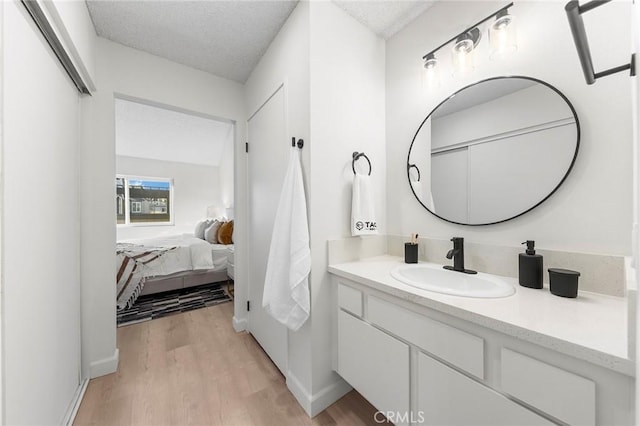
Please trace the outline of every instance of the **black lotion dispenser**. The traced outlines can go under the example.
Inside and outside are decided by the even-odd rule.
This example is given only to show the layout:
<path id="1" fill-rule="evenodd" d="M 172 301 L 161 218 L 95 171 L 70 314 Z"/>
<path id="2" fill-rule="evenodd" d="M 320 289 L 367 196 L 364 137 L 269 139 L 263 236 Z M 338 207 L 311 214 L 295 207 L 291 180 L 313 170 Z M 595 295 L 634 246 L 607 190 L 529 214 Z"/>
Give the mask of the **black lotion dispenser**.
<path id="1" fill-rule="evenodd" d="M 521 243 L 527 245 L 526 253 L 519 253 L 519 284 L 525 287 L 539 289 L 543 288 L 543 256 L 535 253 L 535 241 L 531 240 Z"/>

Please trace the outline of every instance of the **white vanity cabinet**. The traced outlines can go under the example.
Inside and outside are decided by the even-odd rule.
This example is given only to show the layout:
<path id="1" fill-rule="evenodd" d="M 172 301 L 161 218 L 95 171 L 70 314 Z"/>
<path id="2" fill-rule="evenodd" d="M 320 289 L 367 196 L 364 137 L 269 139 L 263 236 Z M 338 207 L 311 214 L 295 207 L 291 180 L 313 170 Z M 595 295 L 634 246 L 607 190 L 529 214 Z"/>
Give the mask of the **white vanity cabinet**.
<path id="1" fill-rule="evenodd" d="M 426 425 L 456 425 L 463 426 L 476 425 L 501 426 L 552 425 L 553 423 L 512 401 L 495 391 L 424 354 L 419 352 L 417 366 L 417 394 L 414 418 Z"/>
<path id="2" fill-rule="evenodd" d="M 567 424 L 572 425 L 634 425 L 633 378 L 609 369 L 534 344 L 396 297 L 335 275 L 334 282 L 337 287 L 337 336 L 334 350 L 336 371 L 381 412 L 387 413 L 390 420 L 397 424 L 452 425 L 490 425 L 494 426 Z"/>
<path id="3" fill-rule="evenodd" d="M 404 413 L 409 413 L 409 346 L 346 312 L 341 310 L 338 315 L 338 355 L 337 366 L 339 374 L 356 389 L 381 412 Z"/>

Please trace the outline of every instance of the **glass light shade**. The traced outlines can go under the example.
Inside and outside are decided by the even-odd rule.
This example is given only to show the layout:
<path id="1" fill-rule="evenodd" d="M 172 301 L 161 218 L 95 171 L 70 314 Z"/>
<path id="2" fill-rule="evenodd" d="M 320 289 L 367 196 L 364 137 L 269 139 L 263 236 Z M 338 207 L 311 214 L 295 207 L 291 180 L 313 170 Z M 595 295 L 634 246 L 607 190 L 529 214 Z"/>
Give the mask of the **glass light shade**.
<path id="1" fill-rule="evenodd" d="M 513 53 L 517 50 L 517 43 L 515 19 L 514 15 L 509 15 L 506 11 L 503 13 L 498 15 L 494 23 L 489 28 L 490 60 L 501 59 Z"/>
<path id="2" fill-rule="evenodd" d="M 440 83 L 438 61 L 432 53 L 426 57 L 422 71 L 422 85 L 423 89 L 427 89 L 439 86 Z"/>
<path id="3" fill-rule="evenodd" d="M 456 42 L 452 50 L 453 74 L 466 74 L 474 70 L 474 41 L 470 38 L 462 38 Z"/>

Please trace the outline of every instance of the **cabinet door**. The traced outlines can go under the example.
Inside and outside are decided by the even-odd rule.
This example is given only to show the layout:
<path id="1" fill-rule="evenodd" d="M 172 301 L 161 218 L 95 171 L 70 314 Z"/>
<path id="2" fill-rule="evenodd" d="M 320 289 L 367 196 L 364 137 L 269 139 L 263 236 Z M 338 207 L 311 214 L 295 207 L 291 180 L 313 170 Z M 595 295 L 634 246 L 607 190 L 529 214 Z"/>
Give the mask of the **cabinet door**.
<path id="1" fill-rule="evenodd" d="M 430 357 L 419 353 L 418 360 L 418 378 L 417 404 L 413 418 L 419 421 L 424 420 L 424 425 L 458 425 L 462 426 L 475 425 L 502 426 L 523 425 L 551 425 L 552 423 L 487 387 L 446 366 Z"/>
<path id="2" fill-rule="evenodd" d="M 338 373 L 373 405 L 380 411 L 386 413 L 397 424 L 407 424 L 409 409 L 409 346 L 385 333 L 341 310 L 338 319 Z"/>

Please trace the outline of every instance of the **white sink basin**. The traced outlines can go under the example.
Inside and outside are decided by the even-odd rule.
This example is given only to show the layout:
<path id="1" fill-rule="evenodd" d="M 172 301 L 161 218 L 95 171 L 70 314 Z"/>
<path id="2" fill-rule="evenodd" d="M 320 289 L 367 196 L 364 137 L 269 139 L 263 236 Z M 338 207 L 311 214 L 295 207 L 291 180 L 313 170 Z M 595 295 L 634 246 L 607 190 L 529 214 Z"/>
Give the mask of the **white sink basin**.
<path id="1" fill-rule="evenodd" d="M 406 264 L 394 268 L 391 272 L 392 277 L 408 285 L 421 289 L 445 294 L 477 298 L 498 298 L 512 296 L 515 292 L 515 287 L 493 275 L 481 273 L 475 274 L 469 274 L 447 270 L 438 265 L 430 264 Z"/>

